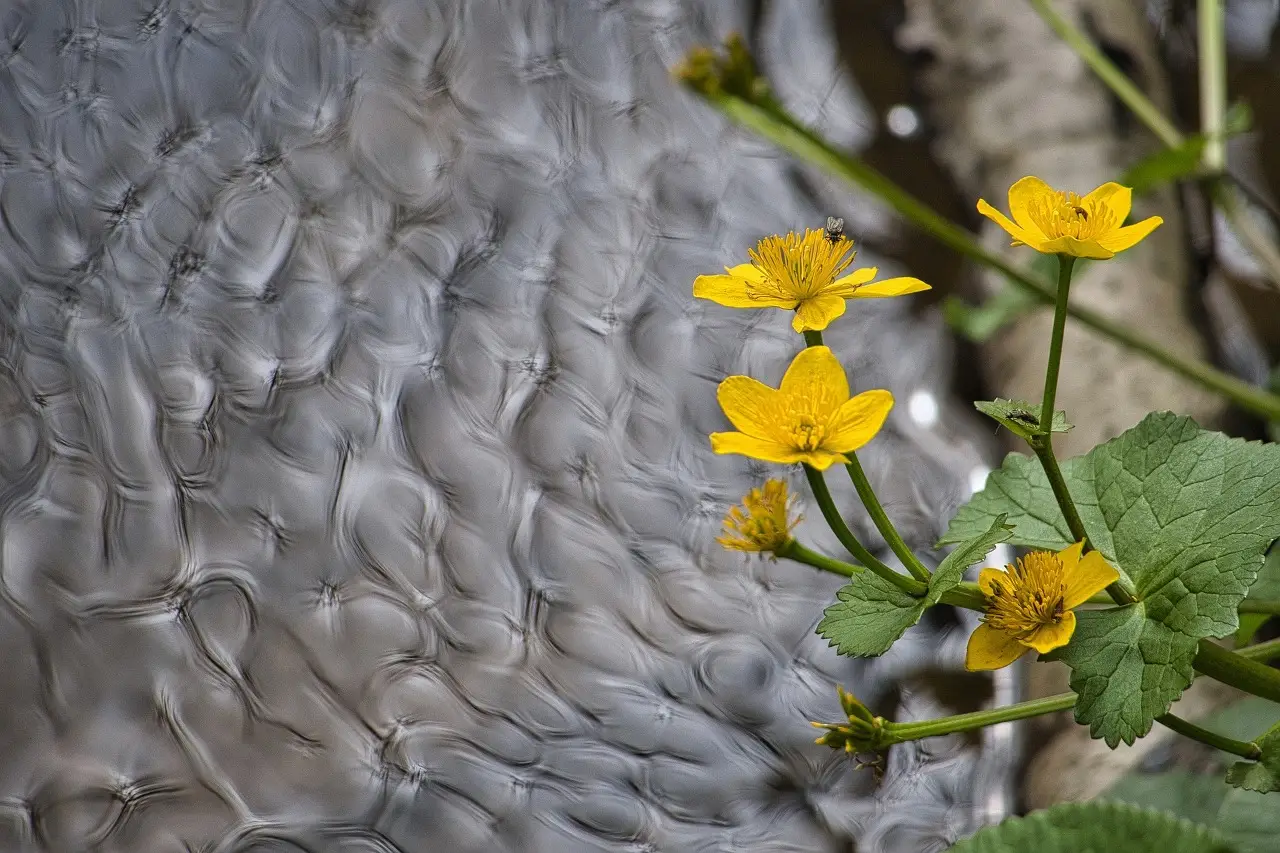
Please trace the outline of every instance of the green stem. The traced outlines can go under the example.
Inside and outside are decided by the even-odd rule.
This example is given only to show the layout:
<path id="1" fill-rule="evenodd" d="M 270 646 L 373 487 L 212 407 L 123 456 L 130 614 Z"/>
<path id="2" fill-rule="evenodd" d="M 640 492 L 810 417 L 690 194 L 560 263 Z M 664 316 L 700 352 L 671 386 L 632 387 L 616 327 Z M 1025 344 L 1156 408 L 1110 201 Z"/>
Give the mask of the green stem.
<path id="1" fill-rule="evenodd" d="M 804 469 L 815 498 L 825 519 L 839 541 L 856 559 L 882 578 L 908 594 L 917 597 L 923 596 L 927 590 L 926 585 L 914 579 L 901 574 L 879 560 L 857 540 L 845 523 L 834 502 L 826 484 L 823 474 L 806 463 Z"/>
<path id="2" fill-rule="evenodd" d="M 806 564 L 815 568 L 845 577 L 851 577 L 866 570 L 864 566 L 849 563 L 832 558 L 808 548 L 797 541 L 792 539 L 774 552 L 777 557 L 789 559 Z"/>
<path id="3" fill-rule="evenodd" d="M 1274 639 L 1236 650 L 1235 654 L 1253 661 L 1266 662 L 1276 658 L 1280 658 L 1280 639 Z"/>
<path id="4" fill-rule="evenodd" d="M 1076 694 L 1070 692 L 1002 707 L 918 722 L 898 723 L 886 723 L 885 728 L 889 743 L 897 743 L 974 730 L 1001 723 L 1019 720 L 1070 709 L 1077 700 Z"/>
<path id="5" fill-rule="evenodd" d="M 1274 702 L 1280 702 L 1280 671 L 1253 659 L 1258 647 L 1253 647 L 1255 653 L 1248 655 L 1227 650 L 1208 640 L 1201 639 L 1192 665 L 1200 672 L 1228 685 Z"/>
<path id="6" fill-rule="evenodd" d="M 1049 285 L 1010 264 L 999 255 L 984 249 L 974 237 L 859 160 L 837 150 L 778 108 L 761 106 L 734 95 L 721 92 L 698 93 L 729 118 L 769 140 L 800 159 L 840 177 L 877 196 L 899 215 L 953 250 L 1003 274 L 1009 280 L 1046 303 L 1053 303 L 1056 294 Z M 1166 348 L 1102 314 L 1080 307 L 1068 306 L 1069 315 L 1100 334 L 1152 359 L 1166 368 L 1224 396 L 1242 408 L 1268 420 L 1280 420 L 1280 398 L 1194 358 Z"/>
<path id="7" fill-rule="evenodd" d="M 1227 63 L 1224 30 L 1224 0 L 1197 0 L 1197 23 L 1199 47 L 1199 62 L 1201 129 L 1206 141 L 1202 154 L 1202 164 L 1211 175 L 1218 175 L 1225 170 L 1226 67 Z"/>
<path id="8" fill-rule="evenodd" d="M 1077 697 L 1075 693 L 1071 692 L 997 708 L 925 721 L 902 723 L 886 722 L 885 729 L 889 739 L 887 745 L 936 736 L 969 731 L 991 725 L 1018 720 L 1071 709 L 1075 704 Z M 1239 750 L 1247 750 L 1248 745 L 1205 730 L 1174 715 L 1168 714 L 1157 718 L 1160 723 L 1177 732 L 1224 750 L 1248 758 L 1253 756 Z M 1233 655 L 1253 661 L 1280 656 L 1280 638 L 1240 650 Z"/>
<path id="9" fill-rule="evenodd" d="M 1029 0 L 1030 4 L 1063 41 L 1079 56 L 1123 103 L 1168 147 L 1173 148 L 1183 144 L 1183 136 L 1177 129 L 1132 81 L 1101 52 L 1087 36 L 1057 11 L 1049 0 Z"/>
<path id="10" fill-rule="evenodd" d="M 806 330 L 803 334 L 807 347 L 824 346 L 821 331 L 810 330 Z"/>
<path id="11" fill-rule="evenodd" d="M 912 575 L 919 581 L 927 583 L 931 574 L 907 545 L 885 512 L 854 452 L 844 454 L 848 460 L 846 468 L 860 498 L 877 528 L 891 549 Z"/>
<path id="12" fill-rule="evenodd" d="M 1072 255 L 1058 254 L 1059 274 L 1055 304 L 1055 310 L 1042 403 L 1041 419 L 1038 432 L 1046 437 L 1046 446 L 1051 445 L 1052 426 L 1066 321 L 1072 270 L 1076 259 Z"/>
<path id="13" fill-rule="evenodd" d="M 1239 741 L 1214 732 L 1171 714 L 1166 714 L 1156 718 L 1156 722 L 1184 736 L 1232 754 L 1251 760 L 1258 760 L 1261 756 L 1261 750 L 1256 743 Z"/>
<path id="14" fill-rule="evenodd" d="M 977 583 L 969 582 L 962 582 L 943 593 L 939 600 L 941 603 L 959 607 L 979 612 L 985 612 L 986 606 L 986 599 Z"/>
<path id="15" fill-rule="evenodd" d="M 1246 599 L 1241 601 L 1237 608 L 1239 613 L 1245 613 L 1275 615 L 1280 615 L 1280 600 Z"/>

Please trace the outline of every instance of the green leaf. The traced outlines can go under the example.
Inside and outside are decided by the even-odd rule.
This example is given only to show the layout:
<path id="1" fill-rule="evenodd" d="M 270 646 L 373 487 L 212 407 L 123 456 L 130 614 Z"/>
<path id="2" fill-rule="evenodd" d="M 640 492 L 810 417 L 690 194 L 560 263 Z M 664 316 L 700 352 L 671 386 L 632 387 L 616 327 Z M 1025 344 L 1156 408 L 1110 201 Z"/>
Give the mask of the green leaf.
<path id="1" fill-rule="evenodd" d="M 947 555 L 931 576 L 926 595 L 920 598 L 909 595 L 874 573 L 866 573 L 837 592 L 837 602 L 826 609 L 816 631 L 843 655 L 870 657 L 882 655 L 909 628 L 917 623 L 925 610 L 937 602 L 943 594 L 961 581 L 966 568 L 984 558 L 995 545 L 1006 540 L 1011 533 L 1003 516 L 998 516 L 985 530 Z"/>
<path id="2" fill-rule="evenodd" d="M 1102 795 L 1101 799 L 1126 802 L 1140 807 L 1173 813 L 1197 823 L 1212 826 L 1216 824 L 1219 810 L 1229 790 L 1219 776 L 1176 770 L 1159 773 L 1146 773 L 1138 772 L 1127 774 Z"/>
<path id="3" fill-rule="evenodd" d="M 1234 763 L 1227 771 L 1226 780 L 1231 786 L 1261 793 L 1271 793 L 1280 792 L 1280 723 L 1277 723 L 1262 736 L 1255 741 L 1262 750 L 1262 757 L 1257 761 L 1246 761 Z"/>
<path id="4" fill-rule="evenodd" d="M 1144 158 L 1128 169 L 1120 179 L 1121 184 L 1131 187 L 1136 194 L 1144 194 L 1165 184 L 1194 175 L 1200 169 L 1202 156 L 1206 141 L 1203 135 L 1198 134 L 1187 137 L 1178 147 L 1161 149 Z"/>
<path id="5" fill-rule="evenodd" d="M 956 853 L 1110 853 L 1240 853 L 1223 836 L 1211 829 L 1162 812 L 1137 808 L 1123 803 L 1096 801 L 1060 804 L 1022 818 L 1013 818 L 983 830 L 949 848 Z"/>
<path id="6" fill-rule="evenodd" d="M 1041 411 L 1041 405 L 1018 400 L 998 398 L 993 401 L 978 401 L 974 403 L 976 409 L 999 422 L 1011 431 L 1023 438 L 1030 438 L 1038 428 Z M 1055 409 L 1051 425 L 1051 432 L 1066 432 L 1074 427 L 1066 421 L 1065 412 Z"/>
<path id="7" fill-rule="evenodd" d="M 1273 545 L 1267 554 L 1262 567 L 1256 579 L 1249 589 L 1246 600 L 1261 601 L 1280 601 L 1280 548 Z M 1237 648 L 1249 644 L 1256 633 L 1272 616 L 1264 613 L 1242 613 L 1239 617 L 1240 624 L 1235 636 L 1235 644 Z"/>
<path id="8" fill-rule="evenodd" d="M 1248 132 L 1253 126 L 1253 116 L 1251 108 L 1247 101 L 1239 100 L 1229 106 L 1224 116 L 1223 132 L 1225 136 L 1229 137 Z"/>
<path id="9" fill-rule="evenodd" d="M 1076 718 L 1112 746 L 1142 736 L 1188 684 L 1197 639 L 1230 635 L 1238 627 L 1236 609 L 1261 567 L 1264 552 L 1280 532 L 1280 448 L 1201 430 L 1192 420 L 1167 413 L 1155 413 L 1119 437 L 1061 466 L 1091 543 L 1131 582 L 1140 603 L 1119 610 L 1078 612 L 1076 635 L 1056 656 L 1072 667 L 1071 687 L 1082 696 L 1075 709 Z M 1072 541 L 1042 469 L 1034 458 L 1011 455 L 977 495 L 957 514 L 941 543 L 967 538 L 1002 513 L 1015 526 L 1012 544 L 1058 550 Z"/>
<path id="10" fill-rule="evenodd" d="M 945 299 L 942 307 L 943 319 L 958 333 L 974 343 L 985 342 L 1002 328 L 1043 303 L 1036 296 L 1012 285 L 1005 285 L 993 296 L 975 307 L 959 297 L 950 296 Z"/>
<path id="11" fill-rule="evenodd" d="M 1075 708 L 1076 721 L 1089 725 L 1092 737 L 1104 739 L 1114 749 L 1120 741 L 1130 744 L 1148 732 L 1155 718 L 1163 714 L 1192 681 L 1197 640 L 1150 618 L 1142 602 L 1128 607 L 1076 612 L 1077 627 L 1069 645 L 1042 658 L 1065 661 L 1072 670 L 1070 684 L 1079 696 Z"/>

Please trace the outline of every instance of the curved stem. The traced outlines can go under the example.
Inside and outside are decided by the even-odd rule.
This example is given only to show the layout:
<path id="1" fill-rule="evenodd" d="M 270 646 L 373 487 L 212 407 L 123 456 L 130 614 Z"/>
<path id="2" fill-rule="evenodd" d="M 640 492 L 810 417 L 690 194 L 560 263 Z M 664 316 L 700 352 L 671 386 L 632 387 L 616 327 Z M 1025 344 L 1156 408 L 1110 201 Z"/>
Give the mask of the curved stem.
<path id="1" fill-rule="evenodd" d="M 1200 742 L 1246 759 L 1255 760 L 1261 758 L 1261 750 L 1256 743 L 1239 741 L 1214 732 L 1171 714 L 1166 714 L 1155 718 L 1157 722 L 1177 733 Z"/>
<path id="2" fill-rule="evenodd" d="M 1199 642 L 1196 656 L 1192 662 L 1196 670 L 1223 683 L 1275 702 L 1280 702 L 1280 671 L 1257 661 L 1250 655 L 1230 651 L 1202 638 Z"/>
<path id="3" fill-rule="evenodd" d="M 847 526 L 835 505 L 821 472 L 805 464 L 804 469 L 815 498 L 826 521 L 841 543 L 856 559 L 882 578 L 908 594 L 917 597 L 923 596 L 927 590 L 925 584 L 897 572 L 879 560 L 859 542 Z"/>
<path id="4" fill-rule="evenodd" d="M 775 556 L 793 560 L 821 570 L 845 577 L 851 577 L 865 571 L 865 566 L 849 563 L 832 558 L 810 549 L 793 539 L 775 551 Z"/>
<path id="5" fill-rule="evenodd" d="M 846 468 L 860 498 L 877 528 L 893 552 L 917 580 L 927 583 L 931 574 L 907 545 L 885 512 L 869 482 L 863 469 L 854 452 L 844 454 L 849 461 Z"/>
<path id="6" fill-rule="evenodd" d="M 1274 639 L 1236 650 L 1235 654 L 1253 661 L 1269 661 L 1280 657 L 1280 639 Z"/>
<path id="7" fill-rule="evenodd" d="M 1280 615 L 1280 600 L 1246 599 L 1239 604 L 1237 609 L 1239 613 L 1265 614 L 1268 615 Z"/>
<path id="8" fill-rule="evenodd" d="M 940 603 L 984 613 L 986 609 L 986 599 L 978 584 L 973 582 L 962 582 L 943 593 L 939 600 Z"/>

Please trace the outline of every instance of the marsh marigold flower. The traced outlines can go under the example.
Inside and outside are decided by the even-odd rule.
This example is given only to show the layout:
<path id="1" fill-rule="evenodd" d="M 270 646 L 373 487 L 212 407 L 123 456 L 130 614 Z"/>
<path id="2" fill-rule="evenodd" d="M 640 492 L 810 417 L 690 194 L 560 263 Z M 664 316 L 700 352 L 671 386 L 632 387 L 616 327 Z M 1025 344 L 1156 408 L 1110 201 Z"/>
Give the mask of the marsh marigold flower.
<path id="1" fill-rule="evenodd" d="M 748 376 L 731 376 L 720 383 L 717 396 L 722 408 L 737 432 L 711 433 L 710 440 L 715 453 L 737 453 L 767 462 L 784 463 L 804 462 L 819 470 L 848 461 L 844 454 L 857 450 L 878 433 L 894 403 L 891 393 L 881 389 L 864 392 L 851 399 L 844 369 L 828 346 L 807 347 L 796 356 L 776 390 Z"/>
<path id="2" fill-rule="evenodd" d="M 998 224 L 1014 238 L 1013 246 L 1024 244 L 1045 254 L 1064 254 L 1093 259 L 1109 259 L 1139 242 L 1164 222 L 1160 216 L 1153 216 L 1126 227 L 1122 227 L 1132 208 L 1132 190 L 1114 182 L 1106 183 L 1084 196 L 1055 190 L 1039 178 L 1028 176 L 1017 181 L 1009 190 L 1009 204 L 1012 221 L 981 198 L 976 206 L 979 212 Z"/>
<path id="3" fill-rule="evenodd" d="M 795 310 L 792 326 L 797 332 L 820 331 L 845 311 L 845 299 L 897 296 L 930 289 L 929 285 L 916 278 L 902 277 L 872 282 L 878 268 L 863 268 L 844 274 L 854 259 L 853 243 L 841 234 L 830 240 L 823 230 L 807 229 L 803 236 L 793 232 L 784 236 L 768 236 L 748 253 L 752 262 L 727 268 L 724 275 L 701 275 L 694 281 L 694 297 L 708 299 L 726 307 L 745 308 L 775 307 Z"/>
<path id="4" fill-rule="evenodd" d="M 768 479 L 761 488 L 754 488 L 743 498 L 742 505 L 731 507 L 723 521 L 724 534 L 716 539 L 725 549 L 751 552 L 775 552 L 791 540 L 790 532 L 799 521 L 800 517 L 790 518 L 791 500 L 786 482 L 778 479 Z"/>
<path id="5" fill-rule="evenodd" d="M 979 585 L 987 601 L 984 620 L 969 638 L 965 664 L 970 671 L 999 669 L 1012 663 L 1030 649 L 1044 653 L 1068 644 L 1077 623 L 1073 609 L 1118 579 L 1118 574 L 1096 550 L 1081 557 L 1084 543 L 1079 542 L 1057 553 L 1046 551 L 1031 552 L 1004 570 L 984 569 L 980 574 Z"/>

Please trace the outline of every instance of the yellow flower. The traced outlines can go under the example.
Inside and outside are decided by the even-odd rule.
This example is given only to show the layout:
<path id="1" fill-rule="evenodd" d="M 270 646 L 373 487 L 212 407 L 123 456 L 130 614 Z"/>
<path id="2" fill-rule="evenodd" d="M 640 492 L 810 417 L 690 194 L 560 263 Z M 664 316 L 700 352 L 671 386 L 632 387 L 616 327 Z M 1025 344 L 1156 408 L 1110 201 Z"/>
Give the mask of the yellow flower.
<path id="1" fill-rule="evenodd" d="M 845 312 L 845 299 L 852 298 L 899 296 L 929 289 L 929 285 L 915 278 L 901 277 L 871 283 L 878 270 L 874 267 L 857 269 L 847 275 L 843 274 L 853 261 L 852 242 L 842 235 L 830 240 L 825 231 L 808 229 L 803 236 L 793 232 L 785 236 L 768 236 L 749 252 L 752 262 L 727 268 L 725 275 L 701 275 L 694 281 L 694 297 L 709 299 L 725 307 L 746 308 L 773 307 L 796 310 L 792 323 L 796 332 L 820 331 Z"/>
<path id="2" fill-rule="evenodd" d="M 1093 259 L 1109 259 L 1139 242 L 1164 222 L 1160 216 L 1154 216 L 1126 227 L 1122 226 L 1131 209 L 1132 189 L 1110 181 L 1084 196 L 1055 190 L 1039 178 L 1028 176 L 1017 181 L 1009 190 L 1009 204 L 1012 221 L 981 198 L 976 206 L 979 212 L 998 224 L 1014 238 L 1013 246 L 1024 244 L 1045 254 L 1064 254 Z"/>
<path id="3" fill-rule="evenodd" d="M 880 389 L 864 392 L 851 399 L 843 366 L 827 346 L 806 347 L 794 359 L 776 390 L 748 376 L 730 376 L 718 385 L 718 399 L 727 417 L 739 432 L 711 433 L 710 440 L 715 453 L 737 453 L 767 462 L 784 463 L 804 462 L 819 470 L 848 461 L 844 454 L 862 447 L 879 431 L 894 402 L 890 392 Z"/>
<path id="4" fill-rule="evenodd" d="M 742 506 L 733 506 L 724 519 L 724 535 L 716 539 L 725 549 L 751 552 L 774 552 L 792 540 L 790 532 L 801 519 L 789 520 L 790 498 L 786 481 L 769 478 L 761 488 L 753 488 L 743 499 Z"/>
<path id="5" fill-rule="evenodd" d="M 1084 542 L 1077 542 L 1057 554 L 1047 551 L 1032 552 L 1004 570 L 983 569 L 978 583 L 988 602 L 983 622 L 969 638 L 965 666 L 970 671 L 999 669 L 1015 661 L 1029 649 L 1044 653 L 1068 644 L 1076 624 L 1073 609 L 1118 579 L 1118 574 L 1096 550 L 1081 557 Z"/>

